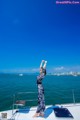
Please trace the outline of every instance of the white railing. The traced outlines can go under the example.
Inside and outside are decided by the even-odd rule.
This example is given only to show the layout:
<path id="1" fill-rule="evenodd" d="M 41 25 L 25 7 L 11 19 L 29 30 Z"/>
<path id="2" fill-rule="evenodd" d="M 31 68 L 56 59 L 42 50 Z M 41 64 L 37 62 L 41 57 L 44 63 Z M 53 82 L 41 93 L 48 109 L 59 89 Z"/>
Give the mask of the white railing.
<path id="1" fill-rule="evenodd" d="M 55 91 L 57 90 L 53 91 L 51 91 L 49 92 L 48 90 L 48 95 L 45 91 L 45 101 L 49 101 L 53 100 L 54 103 L 54 100 L 58 101 L 59 104 L 59 101 L 63 100 L 65 102 L 66 101 L 70 101 L 75 104 L 77 101 L 78 98 L 80 103 L 80 90 L 78 89 L 73 89 L 71 90 L 61 90 L 57 91 L 59 90 Z M 14 97 L 13 101 L 13 105 L 14 104 L 17 97 L 18 95 L 18 100 L 24 100 L 28 102 L 33 101 L 37 101 L 37 92 L 20 92 L 16 93 L 13 97 Z M 22 98 L 23 99 L 19 99 L 20 95 L 25 95 L 23 96 L 27 95 L 25 96 L 30 95 L 28 96 L 32 95 L 34 95 L 32 94 L 36 95 L 36 98 L 34 99 L 28 99 L 30 98 L 26 99 Z M 52 104 L 51 102 L 50 104 Z"/>

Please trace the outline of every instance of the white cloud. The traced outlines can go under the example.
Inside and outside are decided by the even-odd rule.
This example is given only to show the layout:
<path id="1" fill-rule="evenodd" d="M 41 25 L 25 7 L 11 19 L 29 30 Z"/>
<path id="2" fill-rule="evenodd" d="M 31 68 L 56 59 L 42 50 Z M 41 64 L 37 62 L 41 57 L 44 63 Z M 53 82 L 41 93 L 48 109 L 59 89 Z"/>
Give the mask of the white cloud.
<path id="1" fill-rule="evenodd" d="M 0 70 L 0 72 L 7 73 L 30 73 L 39 72 L 39 68 L 17 68 L 19 69 L 15 68 L 17 69 L 6 69 Z"/>
<path id="2" fill-rule="evenodd" d="M 57 72 L 55 73 L 60 72 L 71 72 L 69 71 L 76 72 L 80 72 L 80 65 L 76 66 L 64 66 L 66 67 L 62 66 L 50 68 L 47 68 L 47 73 L 52 72 L 50 73 L 54 73 Z M 6 69 L 0 70 L 0 72 L 7 73 L 34 73 L 39 72 L 39 68 L 17 68 L 13 69 Z"/>
<path id="3" fill-rule="evenodd" d="M 60 71 L 64 69 L 64 67 L 62 66 L 61 67 L 57 67 L 53 69 L 56 71 Z"/>
<path id="4" fill-rule="evenodd" d="M 80 70 L 80 65 L 77 66 L 67 67 L 68 71 L 79 72 Z"/>
<path id="5" fill-rule="evenodd" d="M 65 66 L 58 67 L 54 67 L 52 70 L 51 68 L 51 72 L 71 72 L 69 71 L 76 72 L 80 72 L 80 65 L 76 66 L 66 66 L 64 67 Z"/>
<path id="6" fill-rule="evenodd" d="M 34 68 L 30 71 L 35 72 L 39 72 L 39 68 Z"/>

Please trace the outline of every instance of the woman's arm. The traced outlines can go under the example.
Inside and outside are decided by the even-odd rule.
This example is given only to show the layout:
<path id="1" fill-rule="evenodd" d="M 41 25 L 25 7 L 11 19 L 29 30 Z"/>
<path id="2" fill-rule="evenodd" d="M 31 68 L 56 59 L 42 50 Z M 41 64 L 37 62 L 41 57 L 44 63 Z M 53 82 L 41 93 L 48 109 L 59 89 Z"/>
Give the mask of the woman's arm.
<path id="1" fill-rule="evenodd" d="M 43 67 L 43 63 L 46 61 L 42 60 L 40 66 L 40 68 Z"/>
<path id="2" fill-rule="evenodd" d="M 45 70 L 46 69 L 47 61 L 43 60 L 42 60 L 40 65 L 40 69 L 42 66 Z"/>
<path id="3" fill-rule="evenodd" d="M 46 69 L 47 61 L 45 61 L 44 64 L 43 68 Z"/>

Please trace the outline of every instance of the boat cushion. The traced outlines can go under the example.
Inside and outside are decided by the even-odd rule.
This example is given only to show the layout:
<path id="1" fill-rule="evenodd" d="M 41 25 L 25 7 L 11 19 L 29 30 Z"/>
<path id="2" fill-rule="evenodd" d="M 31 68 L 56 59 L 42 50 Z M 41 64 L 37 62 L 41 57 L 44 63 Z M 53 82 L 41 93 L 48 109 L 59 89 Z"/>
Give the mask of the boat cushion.
<path id="1" fill-rule="evenodd" d="M 72 114 L 70 112 L 67 108 L 54 108 L 54 112 L 56 117 L 62 117 L 69 118 L 73 118 Z"/>

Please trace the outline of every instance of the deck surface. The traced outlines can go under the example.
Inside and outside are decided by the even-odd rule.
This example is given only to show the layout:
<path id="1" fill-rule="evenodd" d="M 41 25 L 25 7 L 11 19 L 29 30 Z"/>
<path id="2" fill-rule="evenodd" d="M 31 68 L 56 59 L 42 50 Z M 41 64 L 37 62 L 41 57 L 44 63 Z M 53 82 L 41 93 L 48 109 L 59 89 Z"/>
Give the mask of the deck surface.
<path id="1" fill-rule="evenodd" d="M 55 105 L 60 107 L 62 107 L 60 106 L 67 108 L 73 116 L 75 118 L 60 118 L 56 117 L 54 113 L 54 109 L 52 109 L 56 106 L 49 105 L 51 106 L 46 106 L 45 114 L 44 117 L 39 117 L 33 118 L 34 113 L 35 114 L 37 107 L 33 107 L 19 110 L 19 112 L 15 113 L 15 110 L 14 113 L 13 117 L 12 115 L 12 110 L 4 111 L 0 112 L 0 120 L 1 118 L 1 113 L 7 113 L 7 119 L 11 119 L 10 118 L 17 120 L 65 120 L 63 119 L 68 120 L 80 120 L 80 104 L 64 104 L 60 105 Z"/>

